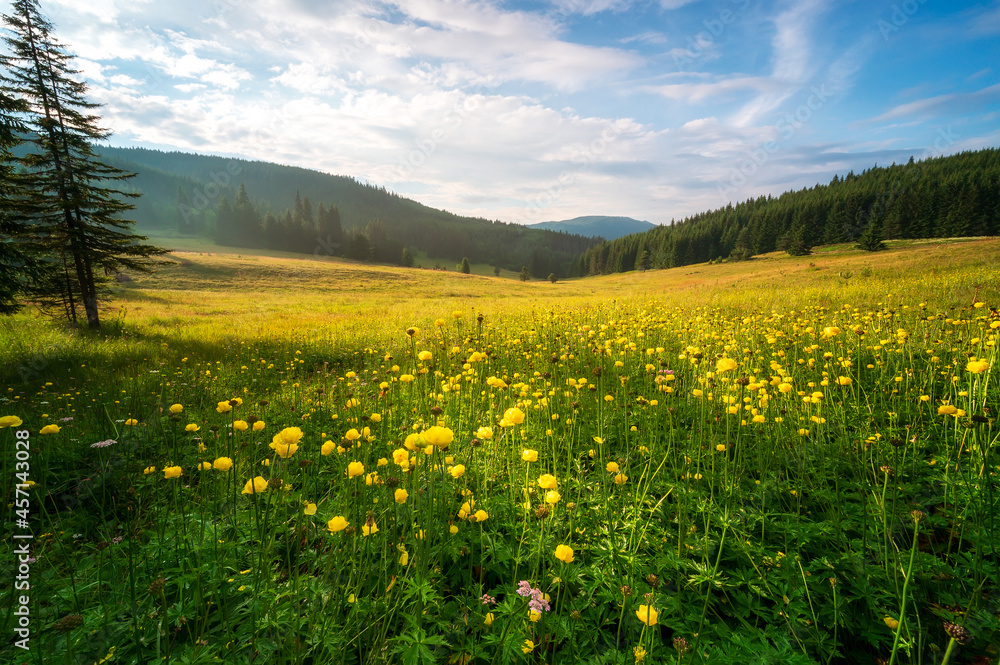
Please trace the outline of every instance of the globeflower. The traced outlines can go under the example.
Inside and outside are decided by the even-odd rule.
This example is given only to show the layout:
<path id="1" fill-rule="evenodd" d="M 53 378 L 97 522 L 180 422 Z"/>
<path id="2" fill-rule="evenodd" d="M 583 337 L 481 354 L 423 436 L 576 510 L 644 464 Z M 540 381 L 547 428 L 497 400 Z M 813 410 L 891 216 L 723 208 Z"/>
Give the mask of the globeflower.
<path id="1" fill-rule="evenodd" d="M 364 464 L 358 461 L 353 461 L 348 465 L 347 472 L 348 478 L 352 478 L 364 474 Z"/>
<path id="2" fill-rule="evenodd" d="M 504 420 L 513 425 L 523 424 L 525 415 L 518 407 L 511 407 L 504 412 L 503 420 Z"/>
<path id="3" fill-rule="evenodd" d="M 609 473 L 619 473 L 619 466 L 617 462 L 607 462 L 606 471 Z"/>
<path id="4" fill-rule="evenodd" d="M 256 494 L 264 492 L 268 487 L 268 481 L 261 476 L 257 476 L 254 478 L 247 481 L 243 490 L 242 489 L 242 494 Z"/>
<path id="5" fill-rule="evenodd" d="M 552 490 L 547 492 L 545 498 L 545 502 L 553 505 L 557 503 L 562 499 L 560 493 L 554 490 Z"/>
<path id="6" fill-rule="evenodd" d="M 0 417 L 0 428 L 15 427 L 19 426 L 24 422 L 17 416 L 9 415 L 7 416 Z"/>
<path id="7" fill-rule="evenodd" d="M 138 420 L 133 418 L 130 418 L 126 420 L 124 424 L 127 426 L 132 426 L 137 425 L 139 421 Z"/>
<path id="8" fill-rule="evenodd" d="M 400 488 L 395 490 L 394 497 L 395 502 L 399 504 L 405 504 L 408 498 L 408 491 L 402 488 Z"/>
<path id="9" fill-rule="evenodd" d="M 716 367 L 716 371 L 720 373 L 730 371 L 736 369 L 737 363 L 733 359 L 727 358 L 722 358 L 718 360 Z"/>
<path id="10" fill-rule="evenodd" d="M 169 467 L 165 467 L 163 470 L 164 472 L 164 478 L 168 479 L 180 477 L 182 474 L 182 468 L 179 466 L 173 466 Z"/>
<path id="11" fill-rule="evenodd" d="M 945 404 L 938 407 L 937 411 L 938 415 L 951 415 L 955 414 L 958 410 L 954 405 Z"/>
<path id="12" fill-rule="evenodd" d="M 333 533 L 335 533 L 344 530 L 349 524 L 343 516 L 337 516 L 328 521 L 328 530 Z"/>
<path id="13" fill-rule="evenodd" d="M 466 469 L 464 465 L 459 464 L 454 466 L 449 469 L 449 473 L 451 474 L 453 478 L 460 478 L 464 474 Z"/>
<path id="14" fill-rule="evenodd" d="M 264 421 L 260 420 L 254 422 L 252 428 L 253 431 L 256 432 L 263 430 L 266 426 Z"/>
<path id="15" fill-rule="evenodd" d="M 54 434 L 60 431 L 60 427 L 54 424 L 50 424 L 45 426 L 40 430 L 40 434 Z"/>
<path id="16" fill-rule="evenodd" d="M 470 517 L 473 517 L 475 522 L 482 522 L 488 519 L 489 515 L 485 510 L 479 509 Z"/>
<path id="17" fill-rule="evenodd" d="M 335 443 L 331 441 L 327 441 L 323 443 L 321 449 L 321 453 L 323 456 L 327 456 L 331 454 L 338 447 Z"/>
<path id="18" fill-rule="evenodd" d="M 635 613 L 638 619 L 645 625 L 650 626 L 657 624 L 658 620 L 658 613 L 656 609 L 651 606 L 644 605 L 640 605 Z"/>
<path id="19" fill-rule="evenodd" d="M 538 484 L 540 488 L 552 490 L 557 488 L 557 480 L 553 475 L 549 474 L 544 474 L 538 478 Z"/>
<path id="20" fill-rule="evenodd" d="M 418 359 L 421 361 L 427 361 L 432 360 L 433 356 L 432 352 L 425 350 L 418 352 Z"/>
<path id="21" fill-rule="evenodd" d="M 178 414 L 182 412 L 184 407 L 178 403 L 170 406 L 168 411 L 172 414 Z"/>
<path id="22" fill-rule="evenodd" d="M 189 423 L 189 424 L 185 426 L 185 431 L 190 432 L 195 432 L 199 431 L 200 428 L 197 424 L 193 423 Z"/>
<path id="23" fill-rule="evenodd" d="M 488 440 L 492 438 L 493 434 L 492 428 L 484 426 L 478 428 L 475 433 L 476 437 L 480 439 Z"/>
<path id="24" fill-rule="evenodd" d="M 232 411 L 232 406 L 227 399 L 226 401 L 221 401 L 217 403 L 217 412 L 222 413 L 226 413 Z"/>
<path id="25" fill-rule="evenodd" d="M 528 462 L 537 462 L 538 458 L 538 454 L 537 450 L 525 449 L 522 453 L 522 460 Z"/>
<path id="26" fill-rule="evenodd" d="M 423 432 L 423 437 L 426 442 L 431 445 L 442 447 L 450 445 L 455 437 L 452 430 L 444 427 L 434 426 Z"/>
<path id="27" fill-rule="evenodd" d="M 574 559 L 574 551 L 572 547 L 562 544 L 561 544 L 556 547 L 554 554 L 556 558 L 566 563 L 571 563 Z"/>
<path id="28" fill-rule="evenodd" d="M 145 475 L 149 475 L 156 472 L 156 467 L 154 466 L 149 466 L 145 468 L 143 472 Z"/>
<path id="29" fill-rule="evenodd" d="M 228 457 L 220 457 L 214 461 L 213 466 L 216 470 L 223 471 L 223 472 L 227 471 L 232 467 L 233 463 L 232 459 Z"/>
<path id="30" fill-rule="evenodd" d="M 317 510 L 317 504 L 306 501 L 304 503 L 304 514 L 308 516 L 314 515 Z"/>
<path id="31" fill-rule="evenodd" d="M 370 524 L 365 524 L 362 528 L 362 532 L 364 536 L 372 535 L 379 532 L 377 525 L 373 520 Z"/>
<path id="32" fill-rule="evenodd" d="M 234 421 L 232 426 L 234 430 L 242 432 L 248 430 L 248 425 L 245 421 L 241 420 Z"/>
<path id="33" fill-rule="evenodd" d="M 362 436 L 357 429 L 351 428 L 345 433 L 344 438 L 349 441 L 354 441 L 360 438 Z"/>
<path id="34" fill-rule="evenodd" d="M 986 361 L 978 360 L 968 362 L 966 366 L 966 370 L 971 373 L 981 373 L 985 371 L 989 368 L 989 363 Z"/>
<path id="35" fill-rule="evenodd" d="M 628 476 L 623 473 L 618 473 L 614 478 L 615 484 L 620 485 L 624 485 L 628 480 Z"/>

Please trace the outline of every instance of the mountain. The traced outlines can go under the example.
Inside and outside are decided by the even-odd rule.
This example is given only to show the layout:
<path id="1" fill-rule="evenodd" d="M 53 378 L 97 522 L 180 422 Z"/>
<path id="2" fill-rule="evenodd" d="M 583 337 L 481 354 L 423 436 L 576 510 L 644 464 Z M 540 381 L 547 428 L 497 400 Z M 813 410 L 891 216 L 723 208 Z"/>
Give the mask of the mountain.
<path id="1" fill-rule="evenodd" d="M 137 207 L 130 215 L 141 234 L 162 230 L 189 235 L 214 237 L 219 244 L 237 247 L 277 249 L 311 254 L 338 255 L 378 262 L 405 263 L 403 248 L 411 258 L 415 249 L 453 266 L 464 258 L 515 271 L 526 265 L 533 277 L 544 278 L 553 272 L 559 277 L 570 276 L 580 253 L 599 241 L 591 238 L 480 218 L 465 217 L 429 207 L 376 186 L 345 177 L 267 162 L 146 149 L 95 146 L 95 152 L 108 164 L 136 174 L 124 188 L 142 196 L 132 201 Z"/>
<path id="2" fill-rule="evenodd" d="M 992 236 L 1000 232 L 1000 148 L 990 148 L 944 156 L 881 167 L 875 166 L 859 174 L 835 175 L 829 184 L 749 200 L 699 214 L 641 233 L 604 242 L 591 248 L 581 256 L 575 272 L 582 275 L 621 272 L 646 268 L 664 268 L 720 260 L 742 260 L 777 250 L 795 254 L 808 254 L 813 246 L 861 242 L 869 247 L 878 247 L 881 240 L 982 236 Z"/>
<path id="3" fill-rule="evenodd" d="M 549 221 L 526 225 L 531 228 L 540 229 L 545 229 L 592 237 L 600 237 L 608 240 L 612 240 L 635 233 L 645 232 L 657 226 L 649 222 L 621 216 L 582 216 L 571 219 L 559 221 Z"/>

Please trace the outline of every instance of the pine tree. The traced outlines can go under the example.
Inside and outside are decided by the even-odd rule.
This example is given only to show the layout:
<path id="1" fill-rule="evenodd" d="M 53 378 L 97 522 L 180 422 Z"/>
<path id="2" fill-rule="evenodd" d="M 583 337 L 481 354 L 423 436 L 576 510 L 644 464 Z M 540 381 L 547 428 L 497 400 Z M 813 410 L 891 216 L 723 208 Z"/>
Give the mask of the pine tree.
<path id="1" fill-rule="evenodd" d="M 523 265 L 520 274 L 520 281 L 529 281 L 530 277 L 528 267 Z"/>
<path id="2" fill-rule="evenodd" d="M 462 273 L 467 274 L 471 274 L 471 268 L 469 260 L 467 257 L 464 257 L 462 261 L 460 269 Z"/>
<path id="3" fill-rule="evenodd" d="M 104 276 L 126 270 L 149 272 L 151 257 L 167 254 L 167 250 L 140 243 L 147 238 L 130 234 L 134 222 L 120 217 L 134 207 L 122 199 L 131 196 L 114 187 L 133 176 L 99 161 L 91 149 L 91 142 L 108 138 L 109 133 L 98 126 L 99 118 L 91 113 L 98 106 L 86 101 L 87 85 L 73 77 L 80 73 L 72 68 L 64 47 L 52 35 L 52 26 L 41 16 L 37 0 L 14 0 L 11 15 L 2 16 L 10 32 L 4 37 L 9 53 L 3 82 L 26 106 L 26 120 L 31 148 L 23 162 L 30 175 L 27 202 L 37 230 L 44 237 L 42 246 L 50 257 L 65 261 L 66 288 L 52 295 L 69 303 L 65 314 L 76 322 L 75 290 L 80 295 L 89 327 L 99 329 L 98 288 Z"/>
<path id="4" fill-rule="evenodd" d="M 873 219 L 859 238 L 856 248 L 871 252 L 886 250 L 887 246 L 883 241 L 883 226 L 880 220 Z"/>

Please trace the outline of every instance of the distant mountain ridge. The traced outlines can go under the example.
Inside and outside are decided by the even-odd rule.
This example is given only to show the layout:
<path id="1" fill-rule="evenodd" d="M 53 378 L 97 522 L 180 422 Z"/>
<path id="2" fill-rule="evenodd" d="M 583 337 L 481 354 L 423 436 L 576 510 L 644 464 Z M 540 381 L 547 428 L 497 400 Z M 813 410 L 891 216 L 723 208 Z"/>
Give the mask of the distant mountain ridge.
<path id="1" fill-rule="evenodd" d="M 612 240 L 636 233 L 645 232 L 658 226 L 649 222 L 623 216 L 607 216 L 593 215 L 591 216 L 582 216 L 566 220 L 541 222 L 527 225 L 529 228 L 544 229 L 591 237 L 601 237 L 607 240 Z"/>

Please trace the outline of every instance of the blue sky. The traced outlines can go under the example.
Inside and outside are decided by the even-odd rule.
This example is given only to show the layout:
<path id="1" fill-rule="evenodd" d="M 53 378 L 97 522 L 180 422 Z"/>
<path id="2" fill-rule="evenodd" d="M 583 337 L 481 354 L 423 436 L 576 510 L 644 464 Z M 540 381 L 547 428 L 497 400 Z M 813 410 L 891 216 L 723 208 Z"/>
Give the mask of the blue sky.
<path id="1" fill-rule="evenodd" d="M 834 173 L 1000 144 L 1000 0 L 973 2 L 933 0 L 553 0 L 546 2 L 459 0 L 171 0 L 42 0 L 41 5 L 86 78 L 116 145 L 153 147 L 260 159 L 349 175 L 453 212 L 526 223 L 591 214 L 625 215 L 660 223 L 755 196 L 827 182 Z"/>

